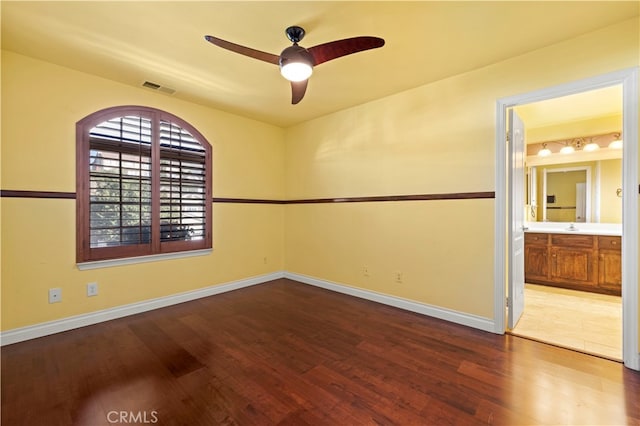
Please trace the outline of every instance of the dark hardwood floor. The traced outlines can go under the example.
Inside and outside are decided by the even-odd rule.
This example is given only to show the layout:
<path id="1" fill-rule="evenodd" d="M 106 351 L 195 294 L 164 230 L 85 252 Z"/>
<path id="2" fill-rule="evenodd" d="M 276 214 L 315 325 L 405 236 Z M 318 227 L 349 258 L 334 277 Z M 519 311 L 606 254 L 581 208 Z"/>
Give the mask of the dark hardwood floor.
<path id="1" fill-rule="evenodd" d="M 197 425 L 237 424 L 242 425 L 333 425 L 554 424 L 640 424 L 640 374 L 624 368 L 622 364 L 512 336 L 491 334 L 284 279 L 179 305 L 8 346 L 2 348 L 2 425 L 96 425 L 119 424 Z"/>

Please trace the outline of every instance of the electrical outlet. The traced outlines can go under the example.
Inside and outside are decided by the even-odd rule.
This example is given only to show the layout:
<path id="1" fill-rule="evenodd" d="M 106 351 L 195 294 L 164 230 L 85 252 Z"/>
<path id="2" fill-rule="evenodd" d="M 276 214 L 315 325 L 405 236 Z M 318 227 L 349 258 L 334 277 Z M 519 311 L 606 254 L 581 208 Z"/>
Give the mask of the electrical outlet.
<path id="1" fill-rule="evenodd" d="M 56 303 L 61 302 L 61 289 L 59 288 L 52 288 L 50 289 L 49 290 L 49 303 Z"/>
<path id="2" fill-rule="evenodd" d="M 87 297 L 97 296 L 98 294 L 98 284 L 97 282 L 87 283 Z"/>
<path id="3" fill-rule="evenodd" d="M 395 282 L 398 283 L 402 283 L 403 281 L 403 273 L 399 271 L 398 270 L 395 274 Z"/>
<path id="4" fill-rule="evenodd" d="M 265 256 L 263 259 L 264 264 L 268 264 L 268 258 Z"/>
<path id="5" fill-rule="evenodd" d="M 362 269 L 362 273 L 364 277 L 369 277 L 370 275 L 369 268 L 366 266 L 365 265 Z"/>

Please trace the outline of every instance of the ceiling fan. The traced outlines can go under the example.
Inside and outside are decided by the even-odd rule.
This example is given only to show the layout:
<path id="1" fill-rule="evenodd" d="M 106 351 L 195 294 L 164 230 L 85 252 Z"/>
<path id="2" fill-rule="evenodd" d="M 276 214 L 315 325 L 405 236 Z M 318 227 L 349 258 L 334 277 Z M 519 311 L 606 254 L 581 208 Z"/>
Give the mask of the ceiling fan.
<path id="1" fill-rule="evenodd" d="M 222 48 L 279 66 L 282 75 L 291 82 L 292 92 L 292 105 L 300 102 L 304 96 L 306 91 L 308 80 L 312 73 L 313 67 L 325 62 L 344 56 L 359 52 L 384 46 L 385 42 L 382 38 L 367 36 L 362 36 L 338 40 L 318 45 L 307 49 L 298 45 L 305 35 L 305 30 L 298 26 L 291 26 L 284 31 L 293 45 L 285 48 L 279 56 L 229 42 L 206 34 L 205 39 L 211 43 Z"/>

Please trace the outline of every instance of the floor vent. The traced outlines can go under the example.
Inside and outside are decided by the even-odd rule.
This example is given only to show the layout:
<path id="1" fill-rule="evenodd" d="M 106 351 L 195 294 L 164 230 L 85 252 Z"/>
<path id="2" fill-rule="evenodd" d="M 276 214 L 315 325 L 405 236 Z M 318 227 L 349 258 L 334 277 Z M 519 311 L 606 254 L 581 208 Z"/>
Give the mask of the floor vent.
<path id="1" fill-rule="evenodd" d="M 141 86 L 145 87 L 165 93 L 170 94 L 174 94 L 175 90 L 170 88 L 159 85 L 159 84 L 148 81 L 145 81 Z"/>

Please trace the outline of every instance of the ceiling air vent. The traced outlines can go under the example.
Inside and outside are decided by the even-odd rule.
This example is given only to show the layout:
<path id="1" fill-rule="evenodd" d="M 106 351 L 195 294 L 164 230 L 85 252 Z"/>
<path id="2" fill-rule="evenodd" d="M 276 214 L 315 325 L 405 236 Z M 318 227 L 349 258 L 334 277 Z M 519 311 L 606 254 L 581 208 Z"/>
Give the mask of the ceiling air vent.
<path id="1" fill-rule="evenodd" d="M 146 81 L 141 85 L 144 87 L 150 88 L 151 89 L 160 91 L 164 93 L 170 94 L 174 94 L 176 90 L 166 87 L 164 87 L 156 83 L 150 82 L 151 81 Z"/>

